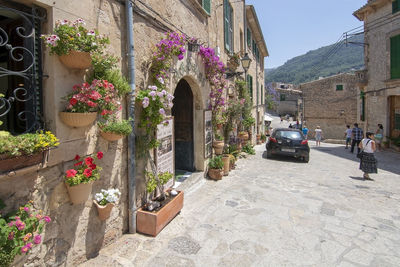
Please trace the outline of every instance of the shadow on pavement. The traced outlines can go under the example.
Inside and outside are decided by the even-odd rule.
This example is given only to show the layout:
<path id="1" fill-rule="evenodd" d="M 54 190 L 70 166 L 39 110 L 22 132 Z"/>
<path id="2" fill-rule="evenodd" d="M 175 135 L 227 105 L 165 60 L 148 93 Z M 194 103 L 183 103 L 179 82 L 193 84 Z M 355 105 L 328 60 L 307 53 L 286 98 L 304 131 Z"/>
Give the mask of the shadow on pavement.
<path id="1" fill-rule="evenodd" d="M 362 177 L 349 176 L 349 178 L 356 180 L 365 181 L 367 181 Z"/>
<path id="2" fill-rule="evenodd" d="M 376 152 L 375 156 L 378 162 L 378 168 L 396 174 L 400 174 L 400 169 L 399 165 L 400 159 L 400 154 L 394 152 L 388 151 Z M 345 149 L 344 145 L 333 145 L 329 146 L 316 147 L 310 146 L 311 149 L 314 150 L 330 154 L 339 157 L 354 161 L 359 163 L 359 159 L 356 156 L 358 151 L 355 149 L 354 153 L 350 153 L 350 149 Z"/>
<path id="3" fill-rule="evenodd" d="M 288 156 L 278 155 L 274 155 L 270 158 L 267 158 L 267 153 L 265 150 L 262 155 L 263 158 L 265 159 L 278 161 L 282 161 L 296 163 L 305 163 L 304 161 L 299 158 L 292 157 Z"/>

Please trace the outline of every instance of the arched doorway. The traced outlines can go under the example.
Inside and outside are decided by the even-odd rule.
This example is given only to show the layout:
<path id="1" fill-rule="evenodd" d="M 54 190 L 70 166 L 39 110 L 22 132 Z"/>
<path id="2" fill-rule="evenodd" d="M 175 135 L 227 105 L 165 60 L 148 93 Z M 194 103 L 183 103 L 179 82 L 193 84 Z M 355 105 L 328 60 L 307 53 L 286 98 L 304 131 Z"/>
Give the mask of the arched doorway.
<path id="1" fill-rule="evenodd" d="M 175 169 L 182 170 L 191 171 L 195 171 L 194 164 L 194 149 L 193 126 L 193 94 L 190 86 L 186 80 L 181 79 L 177 85 L 174 95 L 172 114 L 174 117 L 175 145 Z"/>

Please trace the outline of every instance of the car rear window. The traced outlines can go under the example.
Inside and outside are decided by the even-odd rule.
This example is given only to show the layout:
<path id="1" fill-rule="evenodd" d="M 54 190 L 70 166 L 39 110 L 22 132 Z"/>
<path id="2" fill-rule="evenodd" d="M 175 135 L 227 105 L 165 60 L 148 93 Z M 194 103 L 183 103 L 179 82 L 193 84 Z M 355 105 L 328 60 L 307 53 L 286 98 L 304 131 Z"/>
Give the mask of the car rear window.
<path id="1" fill-rule="evenodd" d="M 277 131 L 276 133 L 276 137 L 279 138 L 279 137 L 284 138 L 288 138 L 296 140 L 297 139 L 302 139 L 301 133 L 296 131 Z"/>

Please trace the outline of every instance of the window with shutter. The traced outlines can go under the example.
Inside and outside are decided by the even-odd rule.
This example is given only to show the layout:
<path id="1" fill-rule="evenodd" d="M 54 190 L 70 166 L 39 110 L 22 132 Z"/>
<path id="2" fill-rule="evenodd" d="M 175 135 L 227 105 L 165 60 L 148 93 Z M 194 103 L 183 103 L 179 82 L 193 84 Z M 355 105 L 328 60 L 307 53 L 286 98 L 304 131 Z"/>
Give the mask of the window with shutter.
<path id="1" fill-rule="evenodd" d="M 256 44 L 254 40 L 252 40 L 252 46 L 253 54 L 255 54 L 256 50 Z"/>
<path id="2" fill-rule="evenodd" d="M 342 84 L 338 84 L 337 86 L 336 84 L 336 91 L 343 91 L 343 85 Z"/>
<path id="3" fill-rule="evenodd" d="M 233 16 L 233 10 L 228 0 L 224 0 L 224 33 L 225 47 L 229 52 L 233 52 L 233 20 L 232 22 Z"/>
<path id="4" fill-rule="evenodd" d="M 391 79 L 400 79 L 400 35 L 398 35 L 390 38 L 390 67 Z"/>
<path id="5" fill-rule="evenodd" d="M 249 28 L 247 28 L 247 45 L 250 50 L 251 48 L 251 44 L 252 46 L 251 40 L 252 42 L 252 36 L 251 32 Z"/>
<path id="6" fill-rule="evenodd" d="M 202 0 L 202 6 L 205 11 L 210 15 L 211 13 L 211 0 Z"/>
<path id="7" fill-rule="evenodd" d="M 247 83 L 248 87 L 251 100 L 252 102 L 253 100 L 253 79 L 251 75 L 247 75 Z"/>
<path id="8" fill-rule="evenodd" d="M 393 0 L 392 5 L 392 12 L 393 14 L 399 11 L 400 11 L 400 0 Z"/>

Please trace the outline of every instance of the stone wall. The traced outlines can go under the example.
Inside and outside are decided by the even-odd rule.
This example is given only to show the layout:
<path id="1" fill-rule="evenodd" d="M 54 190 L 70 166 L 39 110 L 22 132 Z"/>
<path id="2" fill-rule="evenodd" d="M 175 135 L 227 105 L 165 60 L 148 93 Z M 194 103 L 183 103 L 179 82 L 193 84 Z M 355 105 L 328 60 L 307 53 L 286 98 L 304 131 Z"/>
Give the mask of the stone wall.
<path id="1" fill-rule="evenodd" d="M 335 139 L 342 139 L 344 134 L 343 134 L 347 124 L 351 125 L 357 121 L 357 88 L 356 84 L 357 80 L 356 76 L 352 74 L 341 74 L 306 83 L 300 85 L 300 89 L 303 93 L 304 113 L 304 119 L 308 128 L 312 131 L 318 126 L 322 128 L 324 138 Z M 343 85 L 343 91 L 336 91 L 336 85 L 341 84 Z"/>

